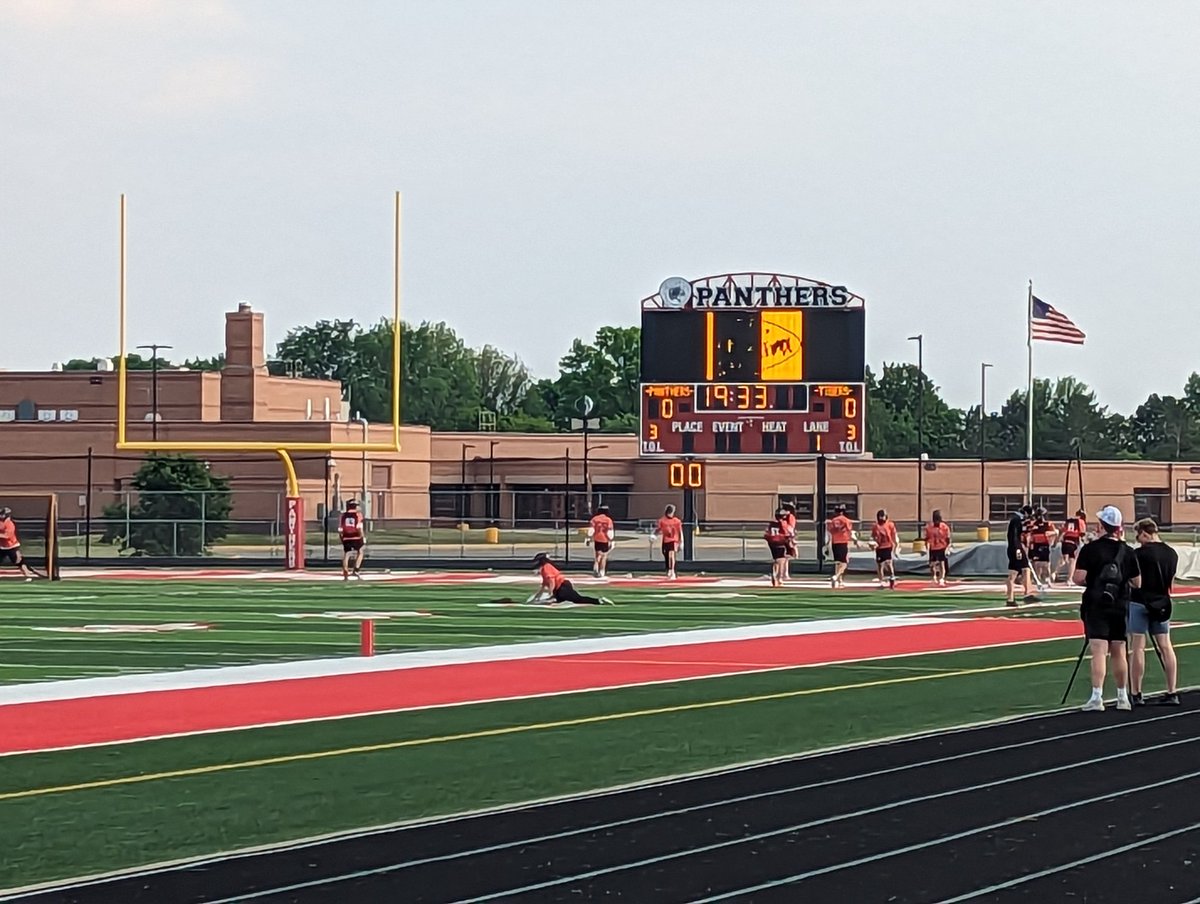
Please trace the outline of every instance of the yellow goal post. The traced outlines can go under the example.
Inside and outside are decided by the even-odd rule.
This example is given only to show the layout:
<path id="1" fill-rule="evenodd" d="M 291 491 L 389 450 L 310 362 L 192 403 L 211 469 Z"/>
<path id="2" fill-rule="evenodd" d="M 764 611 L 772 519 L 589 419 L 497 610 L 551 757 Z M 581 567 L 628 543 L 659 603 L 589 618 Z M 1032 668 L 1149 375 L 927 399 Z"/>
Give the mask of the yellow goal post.
<path id="1" fill-rule="evenodd" d="M 127 203 L 125 194 L 120 195 L 120 256 L 118 385 L 116 450 L 150 452 L 273 452 L 278 454 L 285 467 L 289 497 L 299 497 L 299 487 L 295 468 L 290 456 L 292 452 L 361 453 L 400 451 L 400 413 L 401 391 L 400 367 L 401 339 L 401 193 L 396 190 L 394 206 L 394 265 L 393 270 L 391 431 L 391 442 L 332 442 L 184 440 L 180 441 L 130 440 L 127 433 Z"/>

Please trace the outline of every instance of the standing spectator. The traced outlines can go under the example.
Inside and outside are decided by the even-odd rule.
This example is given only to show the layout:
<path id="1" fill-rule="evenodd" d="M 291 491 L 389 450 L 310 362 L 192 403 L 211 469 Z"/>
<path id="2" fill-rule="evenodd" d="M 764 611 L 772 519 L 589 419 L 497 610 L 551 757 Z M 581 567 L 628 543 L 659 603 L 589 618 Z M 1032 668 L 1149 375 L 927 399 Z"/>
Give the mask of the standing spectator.
<path id="1" fill-rule="evenodd" d="M 1133 591 L 1129 609 L 1128 630 L 1129 637 L 1131 698 L 1134 705 L 1141 705 L 1144 701 L 1142 690 L 1145 667 L 1146 634 L 1150 634 L 1158 647 L 1166 675 L 1167 692 L 1160 702 L 1167 705 L 1180 705 L 1177 657 L 1170 639 L 1171 592 L 1178 565 L 1178 553 L 1160 539 L 1158 526 L 1153 519 L 1143 518 L 1135 524 L 1135 535 L 1139 545 L 1135 552 L 1141 574 L 1141 585 Z"/>
<path id="2" fill-rule="evenodd" d="M 1117 710 L 1128 710 L 1132 708 L 1128 694 L 1126 649 L 1127 627 L 1131 590 L 1140 586 L 1141 581 L 1138 557 L 1123 539 L 1123 517 L 1118 507 L 1105 506 L 1098 514 L 1102 534 L 1080 551 L 1073 580 L 1084 587 L 1080 612 L 1090 652 L 1092 695 L 1083 707 L 1084 711 L 1104 711 L 1103 696 L 1107 659 L 1111 657 L 1113 678 L 1117 688 Z"/>

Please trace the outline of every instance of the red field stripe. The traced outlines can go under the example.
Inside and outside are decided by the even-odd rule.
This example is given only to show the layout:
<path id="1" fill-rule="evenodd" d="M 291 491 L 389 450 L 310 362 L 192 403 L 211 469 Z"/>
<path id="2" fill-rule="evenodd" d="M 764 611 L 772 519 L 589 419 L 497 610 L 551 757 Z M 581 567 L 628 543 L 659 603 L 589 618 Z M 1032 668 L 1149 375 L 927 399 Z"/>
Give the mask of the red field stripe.
<path id="1" fill-rule="evenodd" d="M 454 664 L 374 672 L 16 704 L 0 706 L 0 753 L 37 750 L 401 710 L 536 696 L 819 664 L 945 651 L 963 648 L 1080 636 L 1078 623 L 1047 620 L 973 619 L 932 624 L 706 643 L 513 660 Z"/>

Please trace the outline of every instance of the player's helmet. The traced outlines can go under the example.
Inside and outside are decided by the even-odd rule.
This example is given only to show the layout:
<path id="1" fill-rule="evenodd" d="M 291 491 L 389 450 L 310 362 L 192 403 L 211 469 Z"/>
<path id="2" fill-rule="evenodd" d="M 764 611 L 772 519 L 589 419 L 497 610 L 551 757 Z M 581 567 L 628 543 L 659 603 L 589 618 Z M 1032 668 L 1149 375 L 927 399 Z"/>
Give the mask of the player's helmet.
<path id="1" fill-rule="evenodd" d="M 11 509 L 7 507 L 2 507 L 4 508 L 0 508 L 0 519 L 8 519 L 11 515 Z"/>
<path id="2" fill-rule="evenodd" d="M 877 522 L 882 523 L 887 520 L 887 514 L 885 509 L 879 509 L 876 514 L 876 518 Z"/>
<path id="3" fill-rule="evenodd" d="M 533 561 L 535 565 L 539 565 L 547 563 L 549 560 L 548 554 L 544 552 L 540 552 L 533 557 Z"/>
<path id="4" fill-rule="evenodd" d="M 608 515 L 610 511 L 609 506 L 605 505 L 600 505 L 597 509 L 597 514 L 602 515 Z"/>
<path id="5" fill-rule="evenodd" d="M 348 511 L 352 511 L 357 509 L 357 501 L 352 500 L 346 503 L 346 507 Z"/>

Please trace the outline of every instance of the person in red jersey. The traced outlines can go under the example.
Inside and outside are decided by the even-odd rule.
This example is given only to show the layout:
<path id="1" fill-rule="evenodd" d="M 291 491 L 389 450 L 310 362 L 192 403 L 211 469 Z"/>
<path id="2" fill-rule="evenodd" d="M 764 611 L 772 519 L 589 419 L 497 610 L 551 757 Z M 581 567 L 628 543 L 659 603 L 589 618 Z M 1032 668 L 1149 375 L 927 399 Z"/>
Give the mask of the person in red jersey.
<path id="1" fill-rule="evenodd" d="M 543 552 L 534 556 L 534 563 L 537 567 L 541 583 L 539 590 L 527 602 L 548 601 L 598 605 L 603 604 L 612 605 L 612 601 L 605 598 L 594 598 L 581 595 L 553 564 L 548 554 Z"/>
<path id="2" fill-rule="evenodd" d="M 940 510 L 933 510 L 932 519 L 926 526 L 925 535 L 931 572 L 934 582 L 938 586 L 945 586 L 947 569 L 948 551 L 951 545 L 951 533 L 949 525 L 943 520 Z"/>
<path id="3" fill-rule="evenodd" d="M 676 556 L 682 537 L 682 522 L 675 514 L 676 510 L 674 505 L 667 505 L 664 514 L 658 521 L 653 536 L 661 542 L 661 549 L 669 580 L 676 580 Z"/>
<path id="4" fill-rule="evenodd" d="M 342 568 L 344 580 L 348 580 L 351 574 L 361 581 L 361 567 L 364 555 L 365 544 L 364 521 L 355 501 L 349 501 L 339 520 L 338 532 L 343 548 Z"/>
<path id="5" fill-rule="evenodd" d="M 786 564 L 788 557 L 788 547 L 793 535 L 788 526 L 787 511 L 781 507 L 776 513 L 775 517 L 767 526 L 764 532 L 764 537 L 772 557 L 771 586 L 776 587 L 783 586 L 786 574 Z"/>
<path id="6" fill-rule="evenodd" d="M 594 554 L 594 573 L 597 578 L 605 579 L 607 559 L 610 552 L 614 537 L 614 523 L 610 515 L 608 506 L 602 505 L 597 508 L 596 513 L 589 522 L 588 537 L 593 546 Z"/>
<path id="7" fill-rule="evenodd" d="M 1086 512 L 1081 509 L 1076 512 L 1074 517 L 1065 520 L 1061 535 L 1061 549 L 1062 565 L 1065 566 L 1067 584 L 1072 586 L 1072 579 L 1080 546 L 1087 529 Z"/>
<path id="8" fill-rule="evenodd" d="M 786 547 L 787 555 L 783 558 L 782 580 L 790 580 L 790 560 L 797 556 L 796 533 L 797 519 L 795 505 L 790 502 L 784 502 L 780 507 L 784 514 L 784 526 L 788 535 L 788 541 Z"/>
<path id="9" fill-rule="evenodd" d="M 871 527 L 872 544 L 874 545 L 878 581 L 881 586 L 886 582 L 890 588 L 895 588 L 895 572 L 894 555 L 898 544 L 898 532 L 895 524 L 888 516 L 886 510 L 880 508 L 877 512 L 875 523 Z"/>
<path id="10" fill-rule="evenodd" d="M 1036 584 L 1039 590 L 1049 589 L 1051 582 L 1050 562 L 1051 556 L 1051 548 L 1055 541 L 1057 533 L 1048 518 L 1046 509 L 1039 505 L 1035 510 L 1028 534 L 1029 556 Z"/>
<path id="11" fill-rule="evenodd" d="M 848 555 L 849 545 L 852 541 L 857 548 L 861 546 L 854 532 L 853 526 L 854 522 L 847 516 L 845 506 L 838 506 L 835 510 L 835 516 L 827 521 L 827 529 L 834 562 L 834 572 L 831 578 L 831 588 L 844 587 L 844 574 L 848 565 Z"/>

